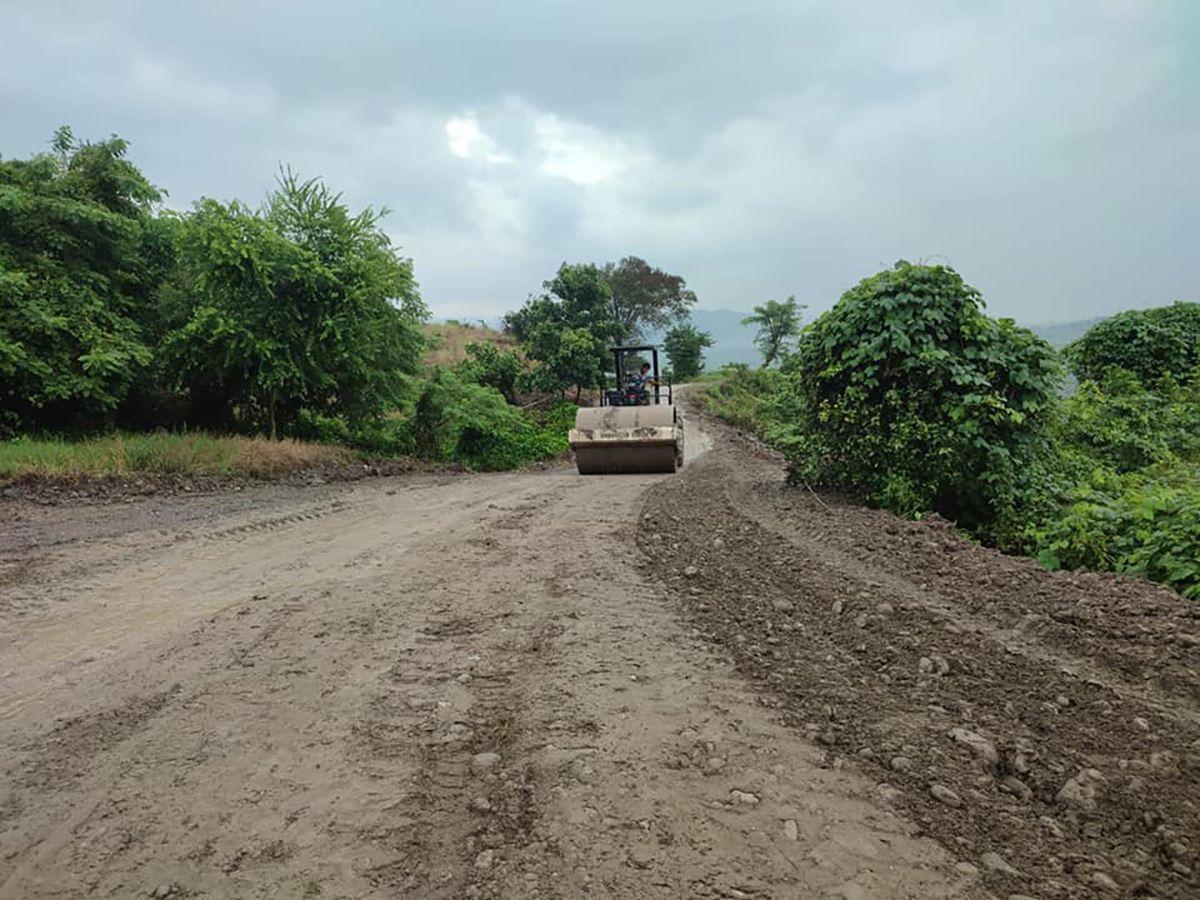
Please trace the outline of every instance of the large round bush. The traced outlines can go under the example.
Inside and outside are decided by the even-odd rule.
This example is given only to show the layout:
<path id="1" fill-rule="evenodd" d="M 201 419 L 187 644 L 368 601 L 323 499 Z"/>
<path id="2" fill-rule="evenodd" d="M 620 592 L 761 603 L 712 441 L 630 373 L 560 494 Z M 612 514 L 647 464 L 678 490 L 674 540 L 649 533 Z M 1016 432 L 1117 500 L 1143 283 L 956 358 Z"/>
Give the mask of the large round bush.
<path id="1" fill-rule="evenodd" d="M 1064 350 L 1073 371 L 1081 380 L 1101 380 L 1108 369 L 1117 368 L 1132 372 L 1147 384 L 1154 384 L 1169 376 L 1179 381 L 1189 379 L 1200 366 L 1200 303 L 1180 303 L 1167 306 L 1120 313 L 1095 325 Z"/>
<path id="2" fill-rule="evenodd" d="M 792 479 L 852 489 L 880 505 L 907 515 L 932 510 L 973 528 L 990 526 L 1015 509 L 1026 486 L 1029 468 L 1041 448 L 1043 419 L 1056 398 L 1062 376 L 1055 352 L 1046 342 L 1008 320 L 994 320 L 983 314 L 983 297 L 951 268 L 902 262 L 859 283 L 807 329 L 786 368 L 786 388 L 779 396 L 775 413 L 783 423 L 773 436 L 788 454 Z"/>

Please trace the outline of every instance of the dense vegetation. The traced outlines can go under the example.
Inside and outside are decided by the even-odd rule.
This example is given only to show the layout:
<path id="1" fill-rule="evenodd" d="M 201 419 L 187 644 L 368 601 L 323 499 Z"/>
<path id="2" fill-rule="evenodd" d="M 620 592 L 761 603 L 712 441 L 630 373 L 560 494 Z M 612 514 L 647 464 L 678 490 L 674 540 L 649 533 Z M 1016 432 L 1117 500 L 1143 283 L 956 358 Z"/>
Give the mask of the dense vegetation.
<path id="1" fill-rule="evenodd" d="M 900 263 L 848 290 L 834 307 L 806 328 L 776 375 L 731 368 L 708 380 L 699 395 L 711 411 L 766 437 L 785 454 L 791 479 L 853 492 L 874 504 L 911 517 L 937 511 L 985 541 L 1006 550 L 1036 555 L 1048 568 L 1081 567 L 1140 575 L 1171 585 L 1186 597 L 1200 597 L 1200 374 L 1194 353 L 1200 338 L 1196 303 L 1125 314 L 1098 324 L 1065 351 L 1066 360 L 1081 382 L 1068 397 L 1061 389 L 1063 366 L 1053 348 L 1027 330 L 984 315 L 982 297 L 949 267 Z M 1136 334 L 1140 352 L 1127 353 Z"/>
<path id="2" fill-rule="evenodd" d="M 26 160 L 0 160 L 0 435 L 9 437 L 0 454 L 0 478 L 27 473 L 85 474 L 111 471 L 269 472 L 277 459 L 295 467 L 345 458 L 336 453 L 285 441 L 248 441 L 240 437 L 298 438 L 383 455 L 413 454 L 483 469 L 506 468 L 565 452 L 565 410 L 525 411 L 514 405 L 525 358 L 482 342 L 449 368 L 421 364 L 428 345 L 420 323 L 428 315 L 417 290 L 411 260 L 401 256 L 381 227 L 381 211 L 352 211 L 320 180 L 304 180 L 285 169 L 262 207 L 205 199 L 184 213 L 163 209 L 163 196 L 128 159 L 125 141 L 79 142 L 65 127 L 56 134 L 51 151 Z M 139 435 L 164 428 L 175 435 Z"/>

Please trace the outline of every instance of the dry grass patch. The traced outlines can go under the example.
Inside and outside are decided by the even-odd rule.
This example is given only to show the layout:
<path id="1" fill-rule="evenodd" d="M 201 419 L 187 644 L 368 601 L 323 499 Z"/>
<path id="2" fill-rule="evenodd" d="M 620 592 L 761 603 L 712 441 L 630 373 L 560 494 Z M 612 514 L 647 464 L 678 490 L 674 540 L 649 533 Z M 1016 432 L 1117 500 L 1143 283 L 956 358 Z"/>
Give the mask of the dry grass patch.
<path id="1" fill-rule="evenodd" d="M 490 343 L 502 350 L 514 350 L 517 345 L 514 339 L 500 331 L 481 325 L 471 325 L 455 322 L 425 324 L 423 330 L 430 345 L 424 359 L 425 365 L 452 366 L 467 358 L 466 346 L 471 343 Z"/>
<path id="2" fill-rule="evenodd" d="M 353 462 L 354 455 L 345 448 L 297 441 L 238 436 L 215 436 L 203 433 L 177 434 L 118 434 L 77 441 L 37 439 L 24 437 L 0 443 L 0 482 L 26 477 L 77 478 L 87 476 L 150 474 L 166 475 L 275 477 L 304 469 Z"/>

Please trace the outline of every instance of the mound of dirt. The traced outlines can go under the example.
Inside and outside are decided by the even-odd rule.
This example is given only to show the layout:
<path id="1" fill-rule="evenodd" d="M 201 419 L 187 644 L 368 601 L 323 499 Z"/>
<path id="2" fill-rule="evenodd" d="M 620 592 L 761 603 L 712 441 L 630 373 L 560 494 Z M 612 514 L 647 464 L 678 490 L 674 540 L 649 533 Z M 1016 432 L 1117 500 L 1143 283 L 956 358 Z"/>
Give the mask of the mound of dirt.
<path id="1" fill-rule="evenodd" d="M 900 809 L 959 857 L 961 867 L 993 892 L 1055 898 L 1106 896 L 1200 897 L 1200 608 L 1155 585 L 1122 577 L 1046 572 L 1030 560 L 1007 557 L 965 541 L 946 522 L 909 522 L 838 499 L 784 486 L 781 464 L 770 452 L 725 431 L 716 450 L 681 475 L 651 489 L 642 524 L 646 570 L 677 597 L 684 618 L 761 686 L 764 704 L 825 748 L 828 766 L 859 769 L 877 782 L 880 798 Z"/>

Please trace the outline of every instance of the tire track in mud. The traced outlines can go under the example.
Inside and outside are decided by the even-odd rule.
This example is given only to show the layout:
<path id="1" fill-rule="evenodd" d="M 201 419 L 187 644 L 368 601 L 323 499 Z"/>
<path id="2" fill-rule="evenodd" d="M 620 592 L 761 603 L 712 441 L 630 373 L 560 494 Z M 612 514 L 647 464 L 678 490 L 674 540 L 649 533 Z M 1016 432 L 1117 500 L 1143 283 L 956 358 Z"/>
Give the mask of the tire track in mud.
<path id="1" fill-rule="evenodd" d="M 369 836 L 387 843 L 395 857 L 373 865 L 362 874 L 376 888 L 433 898 L 489 898 L 507 896 L 500 885 L 509 875 L 508 851 L 527 845 L 538 818 L 536 772 L 523 758 L 522 742 L 529 694 L 551 650 L 556 629 L 547 622 L 515 639 L 494 626 L 512 614 L 501 613 L 488 617 L 443 614 L 417 629 L 417 645 L 424 648 L 425 663 L 411 656 L 392 667 L 385 682 L 400 689 L 378 693 L 369 704 L 372 718 L 355 727 L 369 754 L 387 756 L 397 753 L 418 761 L 405 794 L 388 810 L 404 824 L 397 829 L 374 830 Z M 536 872 L 522 882 L 528 887 L 553 892 Z M 406 716 L 410 719 L 399 735 L 392 729 Z M 416 725 L 410 721 L 414 710 L 420 717 Z M 446 660 L 460 661 L 447 671 Z"/>
<path id="2" fill-rule="evenodd" d="M 974 897 L 940 849 L 870 797 L 871 783 L 819 763 L 819 753 L 779 724 L 720 659 L 680 626 L 660 591 L 637 571 L 636 526 L 642 493 L 662 478 L 586 479 L 562 471 L 461 479 L 394 496 L 360 487 L 346 491 L 353 512 L 242 532 L 248 521 L 294 518 L 294 497 L 194 529 L 193 536 L 106 574 L 106 606 L 92 583 L 53 582 L 46 590 L 79 590 L 81 603 L 64 607 L 59 628 L 27 632 L 21 645 L 29 670 L 20 683 L 36 701 L 2 722 L 0 753 L 42 732 L 38 708 L 86 708 L 99 698 L 155 695 L 179 683 L 178 695 L 94 760 L 82 760 L 69 783 L 53 784 L 5 821 L 24 874 L 0 896 L 179 896 L 506 897 L 721 898 L 791 896 Z M 109 654 L 72 670 L 82 622 L 114 636 Z M 42 690 L 36 674 L 64 675 Z"/>

